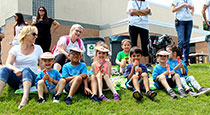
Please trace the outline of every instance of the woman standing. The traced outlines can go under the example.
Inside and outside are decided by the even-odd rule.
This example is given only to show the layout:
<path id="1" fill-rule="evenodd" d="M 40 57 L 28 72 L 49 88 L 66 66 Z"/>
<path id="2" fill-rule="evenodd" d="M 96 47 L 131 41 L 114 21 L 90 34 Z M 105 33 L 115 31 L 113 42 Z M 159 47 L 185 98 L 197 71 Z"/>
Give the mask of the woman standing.
<path id="1" fill-rule="evenodd" d="M 176 28 L 178 39 L 178 45 L 181 49 L 181 54 L 185 53 L 184 54 L 184 60 L 186 64 L 186 65 L 190 65 L 189 64 L 188 58 L 189 60 L 190 45 L 189 47 L 190 40 L 193 24 L 193 18 L 192 16 L 194 12 L 194 7 L 192 1 L 193 0 L 173 0 L 172 7 L 172 11 L 173 13 L 176 12 L 175 26 Z"/>
<path id="2" fill-rule="evenodd" d="M 37 21 L 33 22 L 33 26 L 34 24 L 38 29 L 39 36 L 38 37 L 36 40 L 35 44 L 37 44 L 41 46 L 44 52 L 48 52 L 50 48 L 51 42 L 51 33 L 55 32 L 54 31 L 60 24 L 56 21 L 51 18 L 48 17 L 46 9 L 44 7 L 40 7 L 37 12 L 36 20 Z M 51 27 L 53 24 L 54 26 L 51 29 Z"/>
<path id="3" fill-rule="evenodd" d="M 34 26 L 25 26 L 21 31 L 18 37 L 20 44 L 21 45 L 16 45 L 11 48 L 6 62 L 6 67 L 3 67 L 0 72 L 0 96 L 7 82 L 9 86 L 15 89 L 17 89 L 19 88 L 19 84 L 22 83 L 23 85 L 23 96 L 21 102 L 18 107 L 20 109 L 28 103 L 28 98 L 30 89 L 32 85 L 35 81 L 37 73 L 37 67 L 39 60 L 40 57 L 43 52 L 40 46 L 38 45 L 34 45 L 34 43 L 37 37 L 37 28 Z"/>
<path id="4" fill-rule="evenodd" d="M 139 34 L 140 34 L 142 50 L 143 52 L 143 56 L 148 56 L 148 48 L 147 48 L 149 32 L 148 19 L 148 15 L 150 14 L 151 16 L 151 10 L 147 1 L 143 0 L 130 0 L 128 3 L 127 11 L 128 15 L 129 23 L 129 31 L 131 42 L 132 42 L 132 46 L 137 46 L 137 39 Z"/>
<path id="5" fill-rule="evenodd" d="M 22 14 L 20 13 L 15 13 L 14 18 L 16 22 L 16 24 L 14 26 L 14 38 L 12 42 L 13 47 L 15 45 L 19 45 L 18 37 L 17 37 L 22 29 L 24 29 L 22 28 L 28 24 L 24 21 L 24 18 Z"/>

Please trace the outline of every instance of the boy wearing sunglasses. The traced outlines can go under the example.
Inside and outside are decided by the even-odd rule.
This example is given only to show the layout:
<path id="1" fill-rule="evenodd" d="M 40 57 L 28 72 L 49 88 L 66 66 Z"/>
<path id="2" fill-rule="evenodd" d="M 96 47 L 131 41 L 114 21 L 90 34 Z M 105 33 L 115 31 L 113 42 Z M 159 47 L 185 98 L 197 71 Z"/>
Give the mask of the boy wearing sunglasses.
<path id="1" fill-rule="evenodd" d="M 156 55 L 157 55 L 157 61 L 160 63 L 155 66 L 152 74 L 155 87 L 158 89 L 166 89 L 166 90 L 170 96 L 174 99 L 178 97 L 177 96 L 173 90 L 172 89 L 172 88 L 178 87 L 178 93 L 180 96 L 181 97 L 186 97 L 187 95 L 185 93 L 183 88 L 182 87 L 181 83 L 180 76 L 173 71 L 170 71 L 169 68 L 168 64 L 165 62 L 168 60 L 170 52 L 169 54 L 168 52 L 163 50 L 159 50 Z"/>

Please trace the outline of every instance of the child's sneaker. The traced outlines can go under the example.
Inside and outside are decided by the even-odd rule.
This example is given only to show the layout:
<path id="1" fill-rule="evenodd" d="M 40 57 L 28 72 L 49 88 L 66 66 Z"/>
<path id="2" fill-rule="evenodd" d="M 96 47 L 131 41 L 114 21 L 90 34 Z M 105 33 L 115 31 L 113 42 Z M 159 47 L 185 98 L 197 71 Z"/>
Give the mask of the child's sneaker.
<path id="1" fill-rule="evenodd" d="M 93 101 L 91 102 L 95 102 L 99 103 L 99 100 L 96 94 L 95 96 L 94 94 L 89 98 Z"/>
<path id="2" fill-rule="evenodd" d="M 55 95 L 53 98 L 53 103 L 59 103 L 59 101 L 60 95 Z"/>
<path id="3" fill-rule="evenodd" d="M 191 87 L 190 89 L 186 90 L 186 93 L 193 97 L 198 96 L 198 94 L 192 91 Z"/>
<path id="4" fill-rule="evenodd" d="M 115 101 L 120 101 L 120 95 L 116 93 L 113 95 L 114 102 Z"/>
<path id="5" fill-rule="evenodd" d="M 106 98 L 105 95 L 101 95 L 99 98 L 101 99 L 101 101 L 107 100 L 105 101 L 110 101 L 110 99 Z"/>
<path id="6" fill-rule="evenodd" d="M 168 93 L 170 96 L 171 97 L 174 99 L 178 98 L 177 97 L 177 96 L 173 90 L 171 88 L 168 92 Z"/>
<path id="7" fill-rule="evenodd" d="M 154 91 L 148 91 L 146 94 L 147 97 L 151 99 L 152 99 L 158 94 Z"/>
<path id="8" fill-rule="evenodd" d="M 133 97 L 138 100 L 141 100 L 143 97 L 141 93 L 139 91 L 135 90 L 133 93 Z"/>
<path id="9" fill-rule="evenodd" d="M 209 94 L 210 92 L 210 88 L 203 88 L 203 87 L 199 89 L 198 93 L 201 94 Z"/>
<path id="10" fill-rule="evenodd" d="M 72 103 L 72 99 L 69 95 L 66 99 L 66 103 L 67 105 L 71 105 Z"/>
<path id="11" fill-rule="evenodd" d="M 46 100 L 43 98 L 39 98 L 38 101 L 38 103 L 44 103 Z"/>
<path id="12" fill-rule="evenodd" d="M 186 97 L 188 96 L 186 95 L 184 89 L 180 89 L 179 91 L 178 89 L 178 94 L 179 94 L 181 98 Z"/>

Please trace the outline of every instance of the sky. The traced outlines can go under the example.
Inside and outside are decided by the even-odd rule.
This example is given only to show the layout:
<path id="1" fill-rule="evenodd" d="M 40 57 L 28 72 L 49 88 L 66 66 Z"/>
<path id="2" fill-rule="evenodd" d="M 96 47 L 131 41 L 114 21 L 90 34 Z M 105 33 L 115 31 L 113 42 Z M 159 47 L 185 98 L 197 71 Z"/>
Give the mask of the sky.
<path id="1" fill-rule="evenodd" d="M 195 13 L 201 15 L 201 11 L 204 3 L 204 0 L 192 0 L 195 8 Z M 161 4 L 169 6 L 171 6 L 171 5 L 173 1 L 174 0 L 147 0 L 150 1 Z"/>

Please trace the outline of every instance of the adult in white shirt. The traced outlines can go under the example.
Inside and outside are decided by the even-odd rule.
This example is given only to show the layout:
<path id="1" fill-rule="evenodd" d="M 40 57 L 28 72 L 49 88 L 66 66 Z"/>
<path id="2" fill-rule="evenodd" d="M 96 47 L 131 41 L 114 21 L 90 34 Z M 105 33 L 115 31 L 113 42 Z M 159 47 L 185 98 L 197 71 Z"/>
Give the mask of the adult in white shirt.
<path id="1" fill-rule="evenodd" d="M 127 11 L 129 22 L 129 32 L 132 45 L 133 46 L 137 46 L 137 41 L 139 33 L 140 34 L 142 50 L 143 52 L 143 56 L 148 56 L 148 48 L 147 48 L 149 32 L 148 19 L 148 15 L 151 15 L 151 10 L 147 1 L 143 0 L 131 0 L 128 2 Z"/>
<path id="2" fill-rule="evenodd" d="M 205 0 L 205 2 L 203 6 L 202 13 L 204 20 L 207 25 L 210 31 L 210 26 L 209 22 L 210 18 L 210 6 L 209 8 L 210 4 L 210 0 Z M 208 12 L 208 20 L 206 17 L 206 13 L 205 12 L 207 8 Z"/>
<path id="3" fill-rule="evenodd" d="M 83 27 L 82 26 L 78 24 L 75 24 L 71 27 L 69 35 L 60 37 L 58 43 L 57 41 L 57 46 L 54 52 L 53 53 L 54 57 L 55 55 L 55 63 L 53 68 L 59 71 L 60 71 L 63 65 L 67 62 L 69 53 L 70 52 L 70 48 L 77 47 L 81 48 L 83 51 L 84 52 L 85 52 L 85 48 L 83 42 L 80 38 L 81 34 L 83 30 Z M 67 38 L 69 42 L 67 45 Z"/>
<path id="4" fill-rule="evenodd" d="M 21 102 L 18 107 L 20 109 L 28 103 L 28 98 L 30 89 L 32 85 L 33 84 L 34 84 L 37 74 L 37 68 L 39 60 L 40 57 L 43 52 L 41 47 L 38 45 L 34 45 L 35 41 L 37 37 L 37 28 L 34 26 L 25 26 L 21 31 L 18 37 L 20 44 L 21 45 L 16 45 L 14 46 L 10 49 L 6 63 L 6 67 L 3 67 L 0 72 L 0 94 L 1 94 L 7 82 L 9 86 L 15 89 L 17 89 L 19 88 L 19 84 L 22 83 L 23 85 L 24 90 L 23 95 Z"/>
<path id="5" fill-rule="evenodd" d="M 189 57 L 190 47 L 189 43 L 190 43 L 191 34 L 193 25 L 193 19 L 194 7 L 192 1 L 193 0 L 173 0 L 172 7 L 172 12 L 175 13 L 176 13 L 175 25 L 177 33 L 178 39 L 178 45 L 181 49 L 181 56 L 184 52 L 184 60 L 187 66 L 188 64 L 189 66 L 189 60 L 188 62 Z"/>

